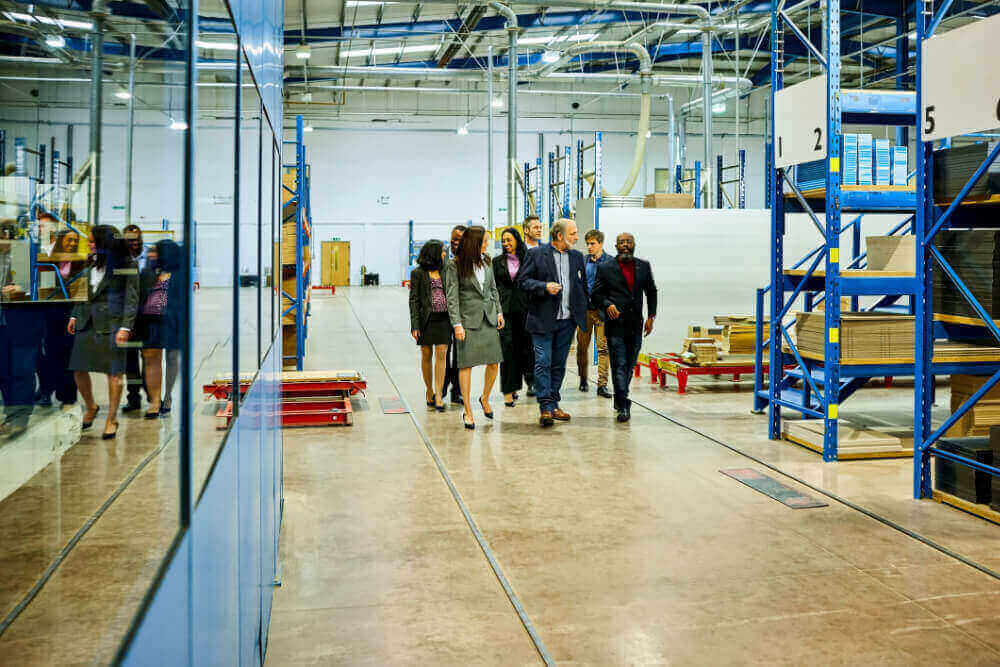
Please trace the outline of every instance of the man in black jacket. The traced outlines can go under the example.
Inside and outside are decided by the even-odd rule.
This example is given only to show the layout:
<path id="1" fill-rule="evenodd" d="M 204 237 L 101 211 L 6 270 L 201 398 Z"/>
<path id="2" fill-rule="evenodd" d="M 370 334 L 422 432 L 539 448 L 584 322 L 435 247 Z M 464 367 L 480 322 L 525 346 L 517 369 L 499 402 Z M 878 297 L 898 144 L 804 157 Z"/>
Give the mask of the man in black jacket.
<path id="1" fill-rule="evenodd" d="M 446 369 L 444 383 L 442 389 L 442 401 L 450 386 L 451 403 L 459 405 L 463 403 L 458 380 L 457 351 L 455 341 L 453 338 L 446 355 Z M 457 252 L 464 234 L 467 228 L 465 225 L 458 225 L 453 228 L 450 238 L 450 257 L 449 262 L 453 260 Z"/>
<path id="2" fill-rule="evenodd" d="M 652 331 L 657 307 L 657 291 L 649 262 L 634 257 L 635 239 L 630 233 L 622 233 L 617 237 L 616 246 L 618 253 L 616 261 L 603 263 L 598 268 L 590 303 L 606 314 L 605 329 L 609 352 L 614 390 L 614 404 L 619 422 L 627 422 L 630 418 L 629 385 L 641 346 L 643 333 L 648 336 Z M 643 325 L 643 295 L 647 300 L 648 315 Z"/>
<path id="3" fill-rule="evenodd" d="M 570 247 L 578 240 L 577 226 L 572 220 L 562 219 L 552 225 L 550 232 L 551 242 L 529 250 L 517 276 L 518 286 L 528 294 L 526 329 L 532 336 L 534 355 L 534 388 L 540 408 L 540 426 L 553 426 L 554 420 L 569 421 L 570 415 L 559 408 L 560 390 L 565 373 L 567 358 L 575 330 L 586 325 L 587 295 L 584 256 Z"/>

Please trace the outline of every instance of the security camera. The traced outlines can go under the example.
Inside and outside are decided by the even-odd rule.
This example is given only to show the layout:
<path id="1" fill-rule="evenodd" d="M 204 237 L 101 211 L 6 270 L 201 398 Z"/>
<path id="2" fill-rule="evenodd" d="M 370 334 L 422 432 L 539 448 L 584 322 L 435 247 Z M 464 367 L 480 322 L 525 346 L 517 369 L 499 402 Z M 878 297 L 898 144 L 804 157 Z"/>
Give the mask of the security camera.
<path id="1" fill-rule="evenodd" d="M 579 109 L 580 105 L 580 103 L 578 102 L 574 102 L 571 104 L 571 108 L 574 110 L 575 110 Z"/>

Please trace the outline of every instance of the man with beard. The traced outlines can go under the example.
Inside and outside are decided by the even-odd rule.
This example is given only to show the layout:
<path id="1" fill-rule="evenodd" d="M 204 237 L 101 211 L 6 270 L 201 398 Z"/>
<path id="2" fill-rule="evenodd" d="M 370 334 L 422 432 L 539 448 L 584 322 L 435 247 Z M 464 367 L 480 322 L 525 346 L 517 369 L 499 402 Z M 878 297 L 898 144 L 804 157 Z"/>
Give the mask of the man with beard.
<path id="1" fill-rule="evenodd" d="M 617 260 L 599 265 L 591 298 L 592 305 L 605 313 L 605 332 L 609 352 L 614 392 L 614 406 L 617 412 L 617 422 L 628 422 L 630 417 L 629 385 L 641 346 L 643 334 L 648 335 L 652 332 L 657 306 L 657 291 L 649 262 L 635 257 L 635 240 L 632 234 L 624 233 L 618 235 L 616 242 Z M 647 300 L 648 315 L 643 323 L 643 295 Z"/>
<path id="2" fill-rule="evenodd" d="M 141 390 L 145 390 L 144 374 L 140 365 L 140 352 L 138 346 L 130 346 L 126 352 L 126 372 L 127 398 L 126 405 L 121 408 L 123 413 L 138 411 L 141 407 Z M 123 228 L 123 235 L 130 255 L 136 262 L 140 273 L 145 269 L 147 261 L 147 249 L 144 244 L 141 230 L 137 225 L 131 224 Z"/>

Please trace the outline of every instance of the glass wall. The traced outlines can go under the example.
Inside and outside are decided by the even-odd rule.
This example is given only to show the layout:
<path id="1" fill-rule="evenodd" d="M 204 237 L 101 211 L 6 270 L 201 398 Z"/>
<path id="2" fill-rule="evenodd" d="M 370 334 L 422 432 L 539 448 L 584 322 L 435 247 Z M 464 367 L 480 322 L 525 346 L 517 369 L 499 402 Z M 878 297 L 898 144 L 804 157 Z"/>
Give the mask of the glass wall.
<path id="1" fill-rule="evenodd" d="M 280 59 L 280 6 L 269 2 L 250 44 L 242 43 L 226 1 L 202 0 L 194 18 L 183 0 L 155 7 L 116 2 L 105 20 L 85 11 L 21 4 L 0 13 L 0 322 L 0 574 L 0 663 L 110 663 L 130 643 L 185 539 L 237 433 L 244 446 L 257 449 L 234 469 L 254 480 L 267 475 L 246 468 L 263 465 L 278 433 L 259 407 L 278 391 L 273 371 L 269 383 L 259 381 L 279 320 L 272 267 L 279 191 L 274 124 L 264 109 L 257 72 L 276 68 L 260 58 Z M 237 525 L 264 515 L 266 507 L 259 497 L 236 495 L 231 526 L 214 532 L 264 540 L 264 532 Z M 229 402 L 234 374 L 244 377 L 236 397 L 254 396 L 253 419 L 233 422 L 241 401 Z M 257 580 L 268 581 L 263 562 L 251 561 Z M 248 577 L 245 564 L 231 579 L 241 588 Z"/>

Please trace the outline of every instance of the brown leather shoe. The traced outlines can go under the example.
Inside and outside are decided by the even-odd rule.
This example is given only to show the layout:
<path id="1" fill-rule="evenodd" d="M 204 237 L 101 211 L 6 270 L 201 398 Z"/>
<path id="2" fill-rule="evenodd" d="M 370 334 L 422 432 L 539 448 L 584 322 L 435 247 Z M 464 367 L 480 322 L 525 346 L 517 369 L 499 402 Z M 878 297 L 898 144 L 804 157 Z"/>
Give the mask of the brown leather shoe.
<path id="1" fill-rule="evenodd" d="M 558 408 L 552 411 L 552 418 L 559 421 L 569 421 L 571 418 L 570 414 L 563 411 Z"/>
<path id="2" fill-rule="evenodd" d="M 553 417 L 553 412 L 545 411 L 541 412 L 539 422 L 540 426 L 545 427 L 549 427 L 553 426 L 554 422 Z"/>

